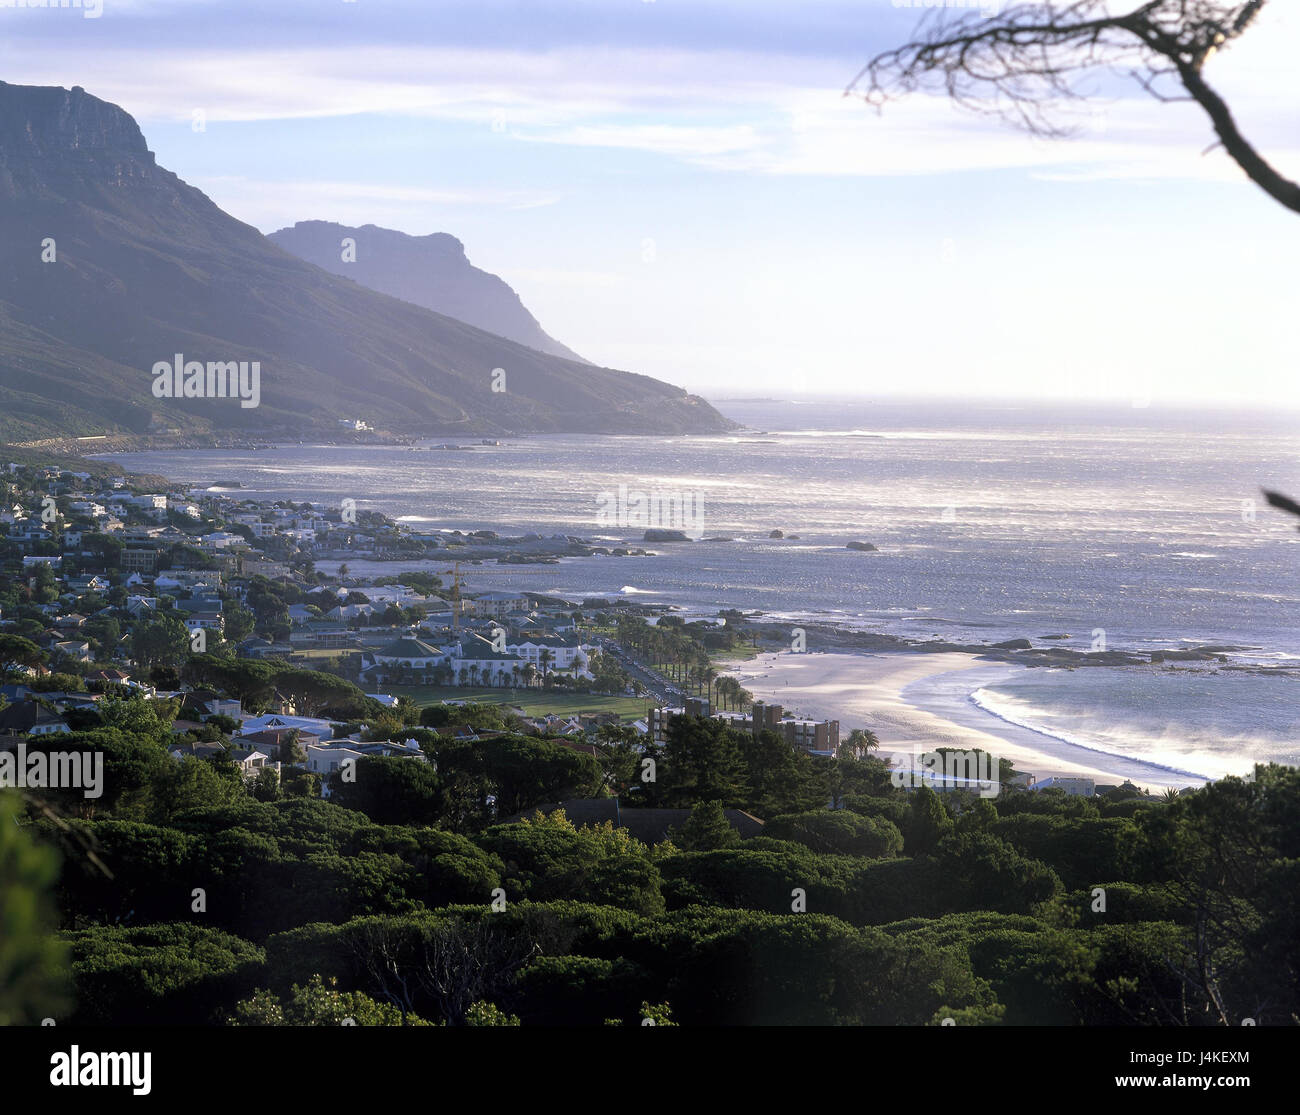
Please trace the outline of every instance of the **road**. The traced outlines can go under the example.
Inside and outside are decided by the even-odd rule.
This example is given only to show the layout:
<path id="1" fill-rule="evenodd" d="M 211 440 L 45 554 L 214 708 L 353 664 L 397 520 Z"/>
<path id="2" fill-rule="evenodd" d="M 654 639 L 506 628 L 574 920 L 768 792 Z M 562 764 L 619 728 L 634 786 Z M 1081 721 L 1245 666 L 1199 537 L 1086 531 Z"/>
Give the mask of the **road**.
<path id="1" fill-rule="evenodd" d="M 601 638 L 599 644 L 602 652 L 607 653 L 624 669 L 633 680 L 643 686 L 660 706 L 674 706 L 683 704 L 684 694 L 674 684 L 657 672 L 633 659 L 621 646 L 611 639 Z"/>

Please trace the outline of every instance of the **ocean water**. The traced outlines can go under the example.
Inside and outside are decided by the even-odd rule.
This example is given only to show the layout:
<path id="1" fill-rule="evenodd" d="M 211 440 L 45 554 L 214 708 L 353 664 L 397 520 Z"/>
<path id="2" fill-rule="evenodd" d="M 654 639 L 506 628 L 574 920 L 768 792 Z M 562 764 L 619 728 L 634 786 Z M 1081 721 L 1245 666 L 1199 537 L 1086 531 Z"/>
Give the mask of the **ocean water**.
<path id="1" fill-rule="evenodd" d="M 345 497 L 408 522 L 451 529 L 572 534 L 613 543 L 640 540 L 640 524 L 621 526 L 601 518 L 602 499 L 615 490 L 687 496 L 703 507 L 702 541 L 649 545 L 655 557 L 573 559 L 516 586 L 575 595 L 619 593 L 676 604 L 691 614 L 712 614 L 720 605 L 756 609 L 791 622 L 818 620 L 921 638 L 974 642 L 1066 635 L 1058 646 L 1148 650 L 1210 643 L 1237 646 L 1235 662 L 1284 663 L 1300 657 L 1300 538 L 1295 520 L 1263 504 L 1261 487 L 1300 495 L 1300 415 L 1092 406 L 793 400 L 722 400 L 717 406 L 746 429 L 715 437 L 529 437 L 459 452 L 389 448 L 298 446 L 259 451 L 134 453 L 111 458 L 130 470 L 155 472 L 202 487 L 219 478 L 240 480 L 247 496 L 337 503 Z M 1132 672 L 1090 669 L 1023 672 L 1023 680 L 991 687 L 979 698 L 999 715 L 1114 747 L 1150 748 L 1173 732 L 1200 749 L 1208 737 L 1258 743 L 1295 732 L 1288 681 L 1222 673 Z M 469 588 L 511 588 L 509 575 L 475 578 L 469 569 Z M 871 542 L 878 553 L 849 551 L 849 541 Z"/>
<path id="2" fill-rule="evenodd" d="M 1204 667 L 1028 669 L 998 663 L 957 674 L 938 675 L 906 687 L 904 700 L 953 721 L 1032 748 L 1046 749 L 1101 768 L 1148 788 L 1194 785 L 1229 774 L 1246 775 L 1256 762 L 1300 765 L 1300 678 L 1280 673 L 1263 674 L 1229 671 L 1207 672 Z M 1027 766 L 1039 777 L 1064 771 L 1058 763 L 1045 759 Z"/>

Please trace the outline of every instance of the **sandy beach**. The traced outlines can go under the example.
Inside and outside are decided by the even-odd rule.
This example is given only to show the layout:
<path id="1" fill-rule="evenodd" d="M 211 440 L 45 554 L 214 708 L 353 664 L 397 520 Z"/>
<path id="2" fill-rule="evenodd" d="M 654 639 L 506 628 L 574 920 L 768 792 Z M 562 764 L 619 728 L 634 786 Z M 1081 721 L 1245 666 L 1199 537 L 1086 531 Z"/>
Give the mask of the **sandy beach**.
<path id="1" fill-rule="evenodd" d="M 967 653 L 767 653 L 725 666 L 758 700 L 782 704 L 788 712 L 820 719 L 839 719 L 842 739 L 855 727 L 869 728 L 881 740 L 881 752 L 898 751 L 910 754 L 938 747 L 980 748 L 1012 761 L 1018 770 L 1043 778 L 1050 775 L 1079 775 L 1107 785 L 1129 780 L 1152 790 L 1198 784 L 1205 779 L 1135 758 L 1105 753 L 1004 721 L 969 702 L 969 692 L 1013 675 L 1025 667 L 992 661 Z M 909 687 L 938 680 L 952 685 L 926 685 L 930 698 L 908 697 Z"/>

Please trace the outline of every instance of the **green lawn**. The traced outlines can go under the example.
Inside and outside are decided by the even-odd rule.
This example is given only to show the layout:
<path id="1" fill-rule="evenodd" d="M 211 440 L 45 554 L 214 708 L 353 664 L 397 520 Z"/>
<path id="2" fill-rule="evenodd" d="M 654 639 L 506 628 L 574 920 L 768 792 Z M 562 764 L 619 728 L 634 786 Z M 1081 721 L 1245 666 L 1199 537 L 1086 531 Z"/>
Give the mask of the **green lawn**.
<path id="1" fill-rule="evenodd" d="M 474 700 L 490 704 L 520 706 L 529 716 L 562 715 L 583 712 L 615 712 L 626 722 L 645 717 L 650 704 L 646 699 L 622 696 L 610 696 L 521 688 L 515 690 L 498 688 L 386 685 L 383 690 L 395 696 L 407 696 L 420 708 L 444 701 Z"/>
<path id="2" fill-rule="evenodd" d="M 743 644 L 723 651 L 711 651 L 709 655 L 711 663 L 716 667 L 721 663 L 733 660 L 747 660 L 752 659 L 765 652 L 763 649 L 747 644 Z"/>

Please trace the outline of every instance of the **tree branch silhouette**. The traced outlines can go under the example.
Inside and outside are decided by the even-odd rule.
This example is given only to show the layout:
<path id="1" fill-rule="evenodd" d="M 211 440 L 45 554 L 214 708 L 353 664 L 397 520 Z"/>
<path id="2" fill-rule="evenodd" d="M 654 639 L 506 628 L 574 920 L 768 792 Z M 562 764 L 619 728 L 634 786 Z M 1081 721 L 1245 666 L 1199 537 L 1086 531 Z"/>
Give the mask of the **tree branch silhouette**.
<path id="1" fill-rule="evenodd" d="M 886 102 L 936 84 L 958 105 L 977 112 L 1001 116 L 1039 137 L 1060 138 L 1075 130 L 1056 121 L 1063 103 L 1087 99 L 1076 83 L 1086 72 L 1105 69 L 1126 73 L 1159 101 L 1194 101 L 1208 114 L 1218 139 L 1218 143 L 1249 179 L 1286 208 L 1300 213 L 1300 185 L 1279 173 L 1244 136 L 1225 100 L 1204 80 L 1205 63 L 1247 31 L 1268 0 L 1228 3 L 1211 0 L 1148 0 L 1124 15 L 1111 14 L 1106 0 L 1075 0 L 1069 3 L 1016 3 L 991 16 L 968 12 L 954 18 L 939 7 L 925 14 L 912 41 L 869 60 L 844 92 L 859 95 L 879 110 Z"/>

